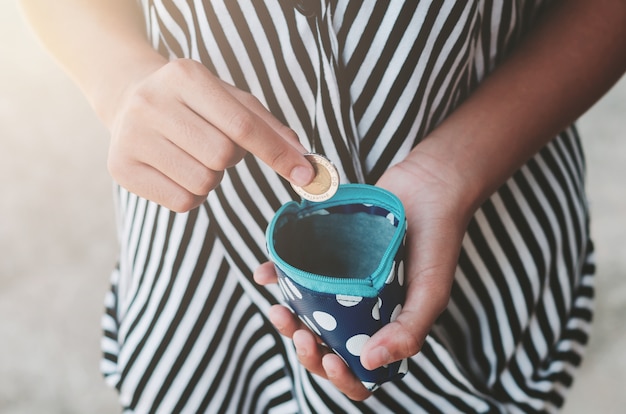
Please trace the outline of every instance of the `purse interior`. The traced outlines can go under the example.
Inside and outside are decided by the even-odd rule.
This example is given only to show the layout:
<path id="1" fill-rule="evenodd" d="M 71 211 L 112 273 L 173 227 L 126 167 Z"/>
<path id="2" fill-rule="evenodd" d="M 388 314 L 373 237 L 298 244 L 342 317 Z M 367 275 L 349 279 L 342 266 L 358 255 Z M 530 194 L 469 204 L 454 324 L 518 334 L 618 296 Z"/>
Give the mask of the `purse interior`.
<path id="1" fill-rule="evenodd" d="M 302 217 L 294 216 L 277 229 L 274 237 L 276 253 L 287 263 L 302 270 L 318 275 L 342 278 L 366 278 L 372 274 L 378 266 L 391 242 L 396 231 L 396 226 L 385 216 L 363 212 L 341 213 L 318 213 Z"/>

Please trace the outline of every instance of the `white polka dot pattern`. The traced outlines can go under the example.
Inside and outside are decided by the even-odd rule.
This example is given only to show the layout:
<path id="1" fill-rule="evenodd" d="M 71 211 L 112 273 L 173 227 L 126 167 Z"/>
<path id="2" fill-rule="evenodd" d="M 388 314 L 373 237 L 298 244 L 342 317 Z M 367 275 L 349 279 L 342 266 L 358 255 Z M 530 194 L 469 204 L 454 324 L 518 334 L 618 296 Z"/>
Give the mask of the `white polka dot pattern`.
<path id="1" fill-rule="evenodd" d="M 375 306 L 373 307 L 372 312 L 372 318 L 375 320 L 380 320 L 380 309 L 382 305 L 382 299 L 380 298 L 378 298 L 378 300 Z"/>
<path id="2" fill-rule="evenodd" d="M 361 351 L 366 342 L 370 339 L 370 336 L 363 334 L 359 334 L 349 338 L 346 342 L 346 348 L 352 355 L 357 356 L 361 356 Z"/>
<path id="3" fill-rule="evenodd" d="M 299 299 L 302 299 L 303 297 L 301 293 L 298 289 L 290 279 L 286 278 L 285 281 L 285 282 L 290 292 L 294 295 Z"/>
<path id="4" fill-rule="evenodd" d="M 289 276 L 280 266 L 281 259 L 273 256 L 279 279 L 279 287 L 288 305 L 312 331 L 320 337 L 322 342 L 343 359 L 349 367 L 369 390 L 377 389 L 382 383 L 402 377 L 406 372 L 407 360 L 399 361 L 369 371 L 361 365 L 360 358 L 364 345 L 380 328 L 396 319 L 401 311 L 404 300 L 404 246 L 405 234 L 396 230 L 406 228 L 403 212 L 394 210 L 374 204 L 360 203 L 343 205 L 315 205 L 315 209 L 302 211 L 303 216 L 335 214 L 348 214 L 359 213 L 372 214 L 384 218 L 385 227 L 390 223 L 396 228 L 391 246 L 400 244 L 394 256 L 385 256 L 386 266 L 381 266 L 379 271 L 366 279 L 369 284 L 366 289 L 353 289 L 359 294 L 353 294 L 349 279 L 316 278 L 298 273 Z"/>
<path id="5" fill-rule="evenodd" d="M 322 293 L 305 288 L 290 278 L 278 266 L 279 285 L 287 303 L 308 327 L 319 336 L 325 344 L 343 359 L 369 390 L 375 390 L 384 382 L 402 377 L 407 371 L 408 367 L 406 359 L 369 371 L 360 364 L 360 356 L 365 342 L 384 325 L 395 320 L 401 312 L 404 299 L 404 264 L 403 249 L 401 249 L 394 259 L 390 272 L 385 272 L 383 286 L 376 297 L 367 297 L 352 295 Z"/>
<path id="6" fill-rule="evenodd" d="M 320 327 L 327 331 L 333 331 L 337 326 L 337 322 L 335 318 L 331 315 L 325 312 L 320 311 L 316 311 L 312 313 L 314 319 Z"/>
<path id="7" fill-rule="evenodd" d="M 358 305 L 363 299 L 362 297 L 356 296 L 340 295 L 336 295 L 336 299 L 339 304 L 345 307 L 350 307 Z"/>

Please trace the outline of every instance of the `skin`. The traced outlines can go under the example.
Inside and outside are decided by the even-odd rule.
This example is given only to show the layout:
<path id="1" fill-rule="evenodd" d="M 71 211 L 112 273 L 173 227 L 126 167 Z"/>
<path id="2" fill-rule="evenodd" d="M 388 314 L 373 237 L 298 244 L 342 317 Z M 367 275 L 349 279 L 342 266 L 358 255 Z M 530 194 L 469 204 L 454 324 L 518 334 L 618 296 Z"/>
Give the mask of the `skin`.
<path id="1" fill-rule="evenodd" d="M 122 0 L 65 0 L 58 2 L 27 0 L 21 2 L 22 10 L 44 44 L 80 87 L 111 134 L 108 168 L 113 178 L 128 190 L 178 212 L 187 211 L 200 205 L 221 180 L 225 169 L 238 163 L 247 152 L 251 152 L 282 176 L 297 185 L 307 185 L 313 178 L 315 172 L 303 155 L 306 151 L 299 142 L 295 133 L 272 116 L 255 97 L 221 81 L 202 65 L 192 60 L 181 59 L 170 62 L 153 50 L 144 34 L 142 13 L 135 1 Z"/>
<path id="2" fill-rule="evenodd" d="M 418 353 L 434 321 L 448 303 L 460 247 L 470 218 L 484 201 L 551 138 L 581 115 L 619 79 L 626 69 L 626 0 L 570 0 L 558 2 L 531 34 L 498 69 L 493 72 L 470 97 L 413 150 L 407 158 L 384 173 L 377 184 L 397 194 L 405 206 L 409 231 L 407 238 L 407 298 L 401 315 L 371 338 L 362 349 L 362 365 L 371 369 Z M 140 12 L 132 0 L 21 0 L 23 11 L 49 51 L 74 79 L 111 133 L 108 168 L 116 181 L 130 191 L 177 211 L 186 211 L 199 205 L 219 182 L 224 169 L 239 162 L 246 152 L 251 152 L 284 177 L 301 186 L 310 183 L 313 172 L 293 131 L 276 120 L 254 97 L 219 80 L 198 63 L 182 59 L 169 62 L 155 52 L 145 39 Z M 275 305 L 268 316 L 279 331 L 293 340 L 300 362 L 311 372 L 326 378 L 350 398 L 361 401 L 370 395 L 337 356 L 329 352 L 285 307 Z M 253 275 L 261 285 L 277 282 L 271 263 L 264 263 Z"/>
<path id="3" fill-rule="evenodd" d="M 362 348 L 361 363 L 370 370 L 418 353 L 431 327 L 448 302 L 462 240 L 470 218 L 479 206 L 518 169 L 560 131 L 576 119 L 619 79 L 626 69 L 626 1 L 575 1 L 569 0 L 556 4 L 534 31 L 496 71 L 450 116 L 416 147 L 405 160 L 386 171 L 377 184 L 393 192 L 402 200 L 408 221 L 406 275 L 408 281 L 405 305 L 398 319 L 375 334 Z M 328 379 L 352 400 L 363 400 L 371 395 L 349 371 L 341 359 L 320 345 L 313 334 L 286 308 L 276 304 L 269 313 L 270 320 L 282 334 L 293 339 L 300 362 L 310 371 Z M 255 280 L 262 285 L 277 282 L 272 263 L 265 263 L 255 271 Z"/>

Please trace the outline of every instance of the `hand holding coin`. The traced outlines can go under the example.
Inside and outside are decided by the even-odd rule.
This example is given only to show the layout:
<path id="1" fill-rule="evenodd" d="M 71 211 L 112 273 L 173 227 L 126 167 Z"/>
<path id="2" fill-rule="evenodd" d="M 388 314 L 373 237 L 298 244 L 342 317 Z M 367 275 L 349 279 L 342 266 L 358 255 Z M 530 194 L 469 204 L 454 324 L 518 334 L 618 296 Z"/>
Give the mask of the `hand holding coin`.
<path id="1" fill-rule="evenodd" d="M 313 166 L 315 171 L 315 177 L 311 183 L 303 187 L 292 185 L 292 188 L 303 198 L 315 202 L 320 202 L 330 199 L 337 191 L 339 184 L 339 175 L 336 168 L 327 158 L 322 155 L 313 153 L 309 153 L 304 155 Z"/>

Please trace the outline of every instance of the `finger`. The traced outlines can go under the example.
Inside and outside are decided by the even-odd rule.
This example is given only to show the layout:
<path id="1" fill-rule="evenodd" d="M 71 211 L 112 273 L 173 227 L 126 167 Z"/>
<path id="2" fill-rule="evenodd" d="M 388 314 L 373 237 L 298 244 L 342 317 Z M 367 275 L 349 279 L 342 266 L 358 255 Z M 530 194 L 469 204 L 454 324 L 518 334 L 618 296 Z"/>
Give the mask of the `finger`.
<path id="1" fill-rule="evenodd" d="M 160 172 L 148 165 L 139 163 L 133 164 L 132 167 L 126 166 L 127 172 L 119 173 L 116 171 L 116 167 L 109 163 L 109 169 L 112 176 L 120 186 L 133 193 L 141 197 L 152 201 L 176 212 L 185 212 L 197 207 L 203 203 L 207 196 L 198 196 L 188 191 Z"/>
<path id="2" fill-rule="evenodd" d="M 245 93 L 231 85 L 223 82 L 225 88 L 231 92 L 241 103 L 245 105 L 258 116 L 266 122 L 271 128 L 288 141 L 301 153 L 308 152 L 308 151 L 301 143 L 296 133 L 290 128 L 282 123 L 257 100 L 247 100 L 249 94 Z"/>
<path id="3" fill-rule="evenodd" d="M 156 117 L 152 122 L 152 127 L 185 152 L 208 168 L 215 171 L 221 171 L 238 163 L 245 156 L 245 151 L 235 144 L 218 129 L 184 105 L 177 105 L 169 110 L 167 116 Z"/>
<path id="4" fill-rule="evenodd" d="M 322 358 L 322 365 L 327 377 L 335 386 L 338 389 L 351 399 L 357 401 L 362 401 L 369 397 L 371 394 L 353 374 L 343 360 L 333 353 L 329 353 Z"/>
<path id="5" fill-rule="evenodd" d="M 263 286 L 271 284 L 277 283 L 277 277 L 275 267 L 273 263 L 268 261 L 260 265 L 254 272 L 253 277 L 256 283 Z"/>
<path id="6" fill-rule="evenodd" d="M 449 285 L 436 271 L 437 277 L 424 275 L 417 276 L 408 283 L 405 303 L 396 320 L 386 325 L 367 341 L 362 350 L 361 361 L 364 367 L 371 370 L 402 359 L 411 357 L 419 352 L 432 326 L 446 306 L 449 300 Z"/>
<path id="7" fill-rule="evenodd" d="M 326 378 L 326 373 L 322 363 L 323 356 L 330 352 L 325 346 L 318 344 L 316 337 L 308 330 L 302 329 L 294 332 L 292 339 L 294 344 L 299 361 L 308 371 L 321 377 Z"/>
<path id="8" fill-rule="evenodd" d="M 152 144 L 146 151 L 140 152 L 137 156 L 139 161 L 151 166 L 191 193 L 206 198 L 209 192 L 219 184 L 223 175 L 223 171 L 219 170 L 217 171 L 209 169 L 195 158 L 175 145 L 168 139 L 162 137 L 158 137 L 151 140 Z"/>
<path id="9" fill-rule="evenodd" d="M 173 69 L 179 68 L 178 79 L 188 86 L 179 88 L 180 99 L 189 105 L 189 107 L 217 128 L 237 145 L 252 153 L 283 177 L 297 185 L 306 185 L 313 179 L 314 173 L 313 167 L 296 147 L 273 129 L 268 123 L 249 108 L 261 105 L 252 95 L 247 95 L 247 104 L 243 104 L 226 89 L 221 81 L 215 77 L 203 66 L 196 62 L 180 60 L 177 64 L 171 65 Z"/>
<path id="10" fill-rule="evenodd" d="M 362 350 L 360 359 L 363 366 L 369 370 L 373 370 L 377 368 L 405 358 L 411 357 L 415 355 L 419 352 L 428 332 L 417 327 L 415 321 L 421 319 L 405 314 L 405 323 L 403 323 L 400 315 L 396 321 L 386 325 L 382 328 L 366 342 Z"/>
<path id="11" fill-rule="evenodd" d="M 165 117 L 160 109 L 164 106 L 159 95 L 155 95 L 151 92 L 147 92 L 141 97 L 137 96 L 132 102 L 123 121 L 116 124 L 112 136 L 108 160 L 110 172 L 117 181 L 126 188 L 132 187 L 134 192 L 139 195 L 161 193 L 154 189 L 146 191 L 141 186 L 155 186 L 152 182 L 145 181 L 138 183 L 138 177 L 134 176 L 136 166 L 144 164 L 153 168 L 192 194 L 202 199 L 220 182 L 223 174 L 220 170 L 212 170 L 208 168 L 182 148 L 175 144 L 170 138 L 181 136 L 180 132 L 171 130 L 174 120 L 184 118 L 185 113 L 193 113 L 183 105 L 169 105 Z M 187 125 L 195 122 L 178 122 Z M 180 205 L 188 205 L 186 201 Z"/>
<path id="12" fill-rule="evenodd" d="M 268 312 L 268 316 L 271 322 L 280 333 L 288 338 L 292 338 L 295 332 L 306 328 L 302 321 L 292 312 L 287 308 L 281 305 L 273 305 Z"/>

